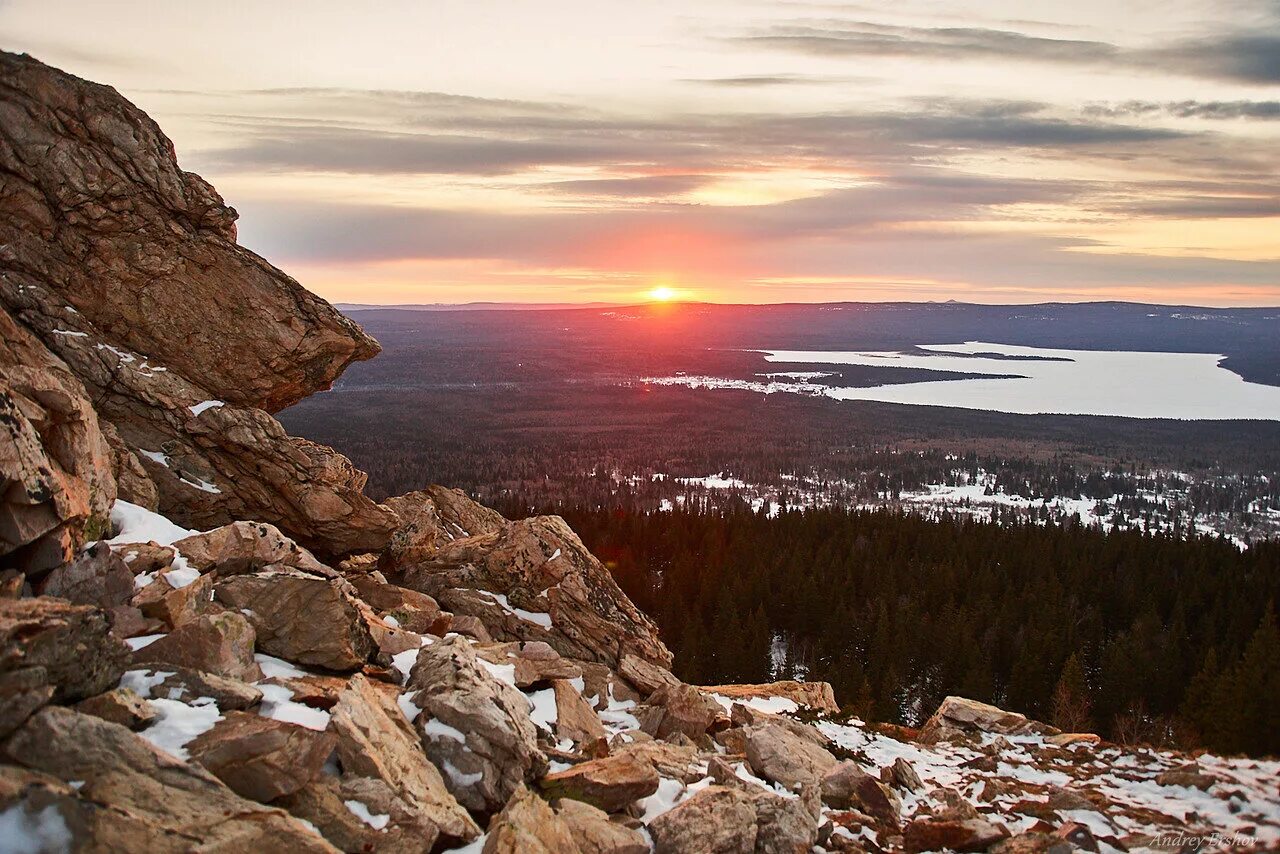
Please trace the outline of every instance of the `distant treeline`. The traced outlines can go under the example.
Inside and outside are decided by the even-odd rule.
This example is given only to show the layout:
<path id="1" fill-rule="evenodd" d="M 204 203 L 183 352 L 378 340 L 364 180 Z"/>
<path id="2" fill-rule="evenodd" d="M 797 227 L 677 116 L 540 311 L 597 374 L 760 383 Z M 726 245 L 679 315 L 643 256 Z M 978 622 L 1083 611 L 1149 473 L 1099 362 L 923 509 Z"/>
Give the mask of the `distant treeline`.
<path id="1" fill-rule="evenodd" d="M 754 682 L 800 675 L 832 682 L 842 706 L 872 720 L 918 725 L 948 693 L 988 701 L 1073 730 L 1090 729 L 1119 740 L 1261 754 L 1280 754 L 1280 641 L 1273 608 L 1280 590 L 1280 544 L 1263 544 L 1242 552 L 1222 541 L 1124 533 L 1106 535 L 1076 526 L 994 525 L 963 521 L 933 522 L 886 512 L 808 511 L 768 519 L 759 514 L 637 513 L 602 509 L 560 510 L 638 604 L 658 621 L 681 678 L 693 683 Z"/>

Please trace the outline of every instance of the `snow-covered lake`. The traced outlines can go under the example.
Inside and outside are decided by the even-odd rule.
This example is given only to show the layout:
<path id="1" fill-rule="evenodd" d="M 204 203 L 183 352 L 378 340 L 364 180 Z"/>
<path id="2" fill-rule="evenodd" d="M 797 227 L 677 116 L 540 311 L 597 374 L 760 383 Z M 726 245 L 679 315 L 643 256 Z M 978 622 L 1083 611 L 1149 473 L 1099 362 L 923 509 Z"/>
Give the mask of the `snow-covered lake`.
<path id="1" fill-rule="evenodd" d="M 1251 383 L 1219 366 L 1222 355 L 1195 353 L 1135 352 L 1048 349 L 973 341 L 962 344 L 919 345 L 928 354 L 864 351 L 761 351 L 769 362 L 831 365 L 831 372 L 781 372 L 757 374 L 756 380 L 684 375 L 641 378 L 644 383 L 711 389 L 737 389 L 767 393 L 792 393 L 846 400 L 863 400 L 1029 414 L 1070 414 L 1194 420 L 1280 420 L 1280 387 Z M 860 388 L 837 388 L 822 384 L 822 377 L 837 373 L 842 365 L 895 367 L 982 374 L 995 378 L 933 380 Z"/>
<path id="2" fill-rule="evenodd" d="M 1280 420 L 1280 388 L 1247 382 L 1238 375 L 1219 366 L 1221 354 L 1096 351 L 1047 349 L 981 342 L 921 346 L 929 355 L 875 352 L 764 351 L 769 362 L 898 367 L 1000 375 L 1000 378 L 929 381 L 864 388 L 830 388 L 823 393 L 834 398 L 954 407 L 1026 414 L 1079 414 L 1178 419 L 1253 419 Z M 989 354 L 1024 358 L 1018 359 L 991 358 Z"/>

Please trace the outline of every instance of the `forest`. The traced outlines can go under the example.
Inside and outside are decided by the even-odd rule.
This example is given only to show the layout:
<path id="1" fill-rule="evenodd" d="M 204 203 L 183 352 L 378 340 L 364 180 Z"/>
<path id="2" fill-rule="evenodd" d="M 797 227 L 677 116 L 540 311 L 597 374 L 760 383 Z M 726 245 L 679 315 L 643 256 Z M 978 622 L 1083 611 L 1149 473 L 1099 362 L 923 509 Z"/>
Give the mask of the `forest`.
<path id="1" fill-rule="evenodd" d="M 779 514 L 628 513 L 620 510 L 560 509 L 632 598 L 658 622 L 683 680 L 699 684 L 801 677 L 832 682 L 844 710 L 874 721 L 919 725 L 946 695 L 957 694 L 1001 705 L 1070 730 L 1091 730 L 1120 741 L 1271 755 L 1280 752 L 1280 641 L 1274 609 L 1280 586 L 1280 545 L 1268 542 L 1242 552 L 1216 538 L 1179 539 L 1131 532 L 1106 534 L 1076 526 L 996 525 L 967 520 L 934 522 L 894 513 L 815 510 Z"/>

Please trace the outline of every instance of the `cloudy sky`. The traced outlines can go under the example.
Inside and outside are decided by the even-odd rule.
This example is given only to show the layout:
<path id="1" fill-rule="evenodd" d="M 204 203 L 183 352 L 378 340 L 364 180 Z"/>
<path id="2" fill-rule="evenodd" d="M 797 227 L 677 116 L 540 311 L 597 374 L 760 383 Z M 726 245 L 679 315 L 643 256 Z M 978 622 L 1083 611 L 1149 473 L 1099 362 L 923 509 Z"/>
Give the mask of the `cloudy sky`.
<path id="1" fill-rule="evenodd" d="M 330 300 L 369 303 L 631 301 L 660 286 L 686 297 L 728 302 L 955 299 L 990 302 L 1108 299 L 1223 305 L 1280 305 L 1280 0 L 969 0 L 881 4 L 723 0 L 422 0 L 418 2 L 189 2 L 0 0 L 0 45 L 114 86 L 150 113 L 174 140 L 182 165 L 210 179 L 241 214 L 241 240 Z"/>

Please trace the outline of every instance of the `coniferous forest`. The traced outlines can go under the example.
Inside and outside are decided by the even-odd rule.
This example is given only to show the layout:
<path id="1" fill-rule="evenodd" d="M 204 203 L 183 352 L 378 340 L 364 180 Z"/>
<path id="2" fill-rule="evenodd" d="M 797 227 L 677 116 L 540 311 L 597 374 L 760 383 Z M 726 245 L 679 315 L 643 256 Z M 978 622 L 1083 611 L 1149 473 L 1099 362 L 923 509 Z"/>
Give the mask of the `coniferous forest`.
<path id="1" fill-rule="evenodd" d="M 1071 527 L 930 521 L 892 513 L 813 510 L 766 518 L 760 514 L 630 513 L 579 509 L 564 514 L 632 598 L 657 620 L 676 657 L 676 673 L 689 682 L 763 681 L 794 676 L 831 681 L 846 710 L 875 721 L 918 725 L 948 693 L 988 701 L 1073 730 L 1093 730 L 1117 740 L 1260 754 L 1280 754 L 1280 640 L 1273 606 L 1280 591 L 1280 544 L 1262 544 L 1243 552 L 1215 538 L 1186 539 Z"/>

